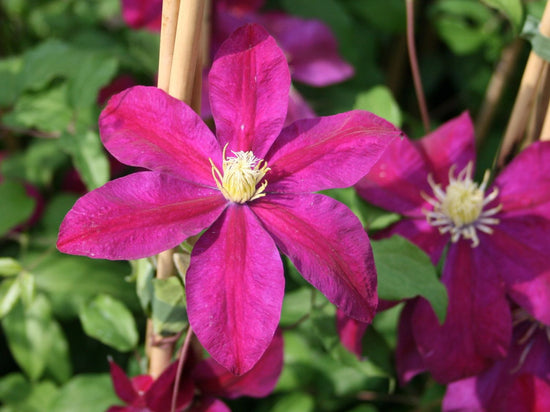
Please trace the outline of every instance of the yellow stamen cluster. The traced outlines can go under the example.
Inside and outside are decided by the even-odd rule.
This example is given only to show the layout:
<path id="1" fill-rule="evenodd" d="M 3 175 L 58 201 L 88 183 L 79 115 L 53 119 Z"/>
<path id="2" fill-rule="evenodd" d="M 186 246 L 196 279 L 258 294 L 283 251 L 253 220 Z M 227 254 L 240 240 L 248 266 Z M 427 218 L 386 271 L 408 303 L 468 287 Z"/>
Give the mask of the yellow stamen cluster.
<path id="1" fill-rule="evenodd" d="M 472 240 L 472 247 L 479 246 L 479 238 L 477 234 L 477 230 L 490 234 L 494 231 L 489 225 L 499 224 L 499 220 L 492 216 L 501 210 L 501 205 L 484 211 L 484 207 L 498 197 L 498 192 L 496 188 L 485 197 L 485 192 L 489 179 L 490 174 L 487 170 L 480 186 L 472 180 L 472 173 L 473 165 L 471 161 L 455 178 L 455 165 L 449 171 L 449 183 L 444 192 L 440 184 L 435 183 L 432 176 L 428 175 L 428 181 L 433 192 L 434 198 L 421 193 L 425 200 L 433 206 L 433 211 L 423 211 L 431 225 L 439 228 L 440 233 L 450 233 L 452 242 L 457 242 L 461 237 Z"/>
<path id="2" fill-rule="evenodd" d="M 252 151 L 243 152 L 245 151 L 232 152 L 235 157 L 226 158 L 227 144 L 223 151 L 223 175 L 210 159 L 212 167 L 212 174 L 218 188 L 227 200 L 242 204 L 249 201 L 265 196 L 264 192 L 268 181 L 264 180 L 259 187 L 256 187 L 262 180 L 266 174 L 270 169 L 264 160 L 256 158 Z"/>

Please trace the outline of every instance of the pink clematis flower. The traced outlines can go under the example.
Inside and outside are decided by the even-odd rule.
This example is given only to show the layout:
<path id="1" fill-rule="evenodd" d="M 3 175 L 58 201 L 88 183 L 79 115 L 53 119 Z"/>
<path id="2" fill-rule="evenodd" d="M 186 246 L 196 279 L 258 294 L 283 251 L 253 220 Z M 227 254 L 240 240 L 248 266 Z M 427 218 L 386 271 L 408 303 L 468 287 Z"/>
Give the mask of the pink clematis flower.
<path id="1" fill-rule="evenodd" d="M 215 0 L 213 4 L 212 16 L 211 51 L 214 56 L 221 44 L 238 28 L 246 24 L 254 23 L 263 25 L 276 40 L 287 58 L 293 80 L 315 87 L 322 87 L 345 81 L 354 75 L 354 68 L 339 56 L 337 42 L 329 27 L 319 20 L 298 18 L 279 12 L 259 12 L 265 1 L 261 0 Z M 145 27 L 151 30 L 160 31 L 162 0 L 122 0 L 122 9 L 124 19 L 130 27 L 137 28 Z M 289 99 L 286 126 L 298 119 L 315 117 L 314 111 L 296 89 L 292 88 Z M 202 115 L 207 118 L 211 115 L 207 97 L 203 101 Z"/>
<path id="2" fill-rule="evenodd" d="M 474 412 L 511 410 L 521 412 L 546 411 L 550 410 L 550 326 L 539 322 L 522 309 L 515 309 L 514 314 L 514 331 L 509 353 L 506 358 L 496 362 L 490 368 L 479 375 L 451 383 L 448 387 L 443 401 L 442 410 L 448 412 L 463 411 Z"/>
<path id="3" fill-rule="evenodd" d="M 473 124 L 466 113 L 445 124 L 424 138 L 417 141 L 404 140 L 394 142 L 370 173 L 356 185 L 357 192 L 371 203 L 403 215 L 404 219 L 392 226 L 384 235 L 398 234 L 407 238 L 425 251 L 435 264 L 441 258 L 444 248 L 448 247 L 441 280 L 447 287 L 449 303 L 446 321 L 440 326 L 428 302 L 422 299 L 409 302 L 404 309 L 400 327 L 400 342 L 397 353 L 400 376 L 404 382 L 426 367 L 438 381 L 445 383 L 478 374 L 507 353 L 513 328 L 506 295 L 539 319 L 550 324 L 549 288 L 545 287 L 550 280 L 550 243 L 547 238 L 550 230 L 550 143 L 536 143 L 523 152 L 497 176 L 490 186 L 488 171 L 479 185 L 472 180 L 475 157 Z"/>
<path id="4" fill-rule="evenodd" d="M 186 286 L 189 320 L 199 340 L 216 361 L 236 374 L 243 374 L 255 364 L 271 341 L 279 320 L 284 288 L 283 266 L 277 248 L 290 258 L 303 276 L 349 316 L 369 323 L 377 304 L 375 270 L 369 240 L 359 221 L 349 209 L 331 198 L 310 192 L 352 185 L 367 173 L 399 131 L 386 121 L 368 112 L 354 111 L 333 116 L 302 120 L 282 130 L 290 85 L 290 76 L 284 55 L 264 29 L 256 25 L 248 25 L 235 32 L 221 48 L 210 73 L 210 96 L 217 137 L 188 106 L 154 87 L 135 87 L 113 97 L 101 114 L 99 123 L 101 138 L 107 150 L 123 163 L 148 169 L 110 182 L 79 199 L 62 223 L 57 246 L 62 252 L 109 259 L 134 259 L 152 255 L 171 248 L 206 229 L 195 245 L 186 277 Z"/>
<path id="5" fill-rule="evenodd" d="M 176 405 L 176 411 L 188 410 L 198 412 L 231 411 L 219 397 L 232 399 L 244 396 L 255 397 L 265 397 L 273 391 L 281 372 L 283 364 L 283 339 L 279 330 L 275 335 L 273 340 L 260 360 L 252 369 L 242 376 L 236 376 L 230 373 L 211 358 L 197 362 L 195 355 L 188 357 L 183 369 L 177 392 Z M 118 365 L 110 361 L 111 375 L 115 391 L 118 397 L 125 402 L 127 406 L 113 406 L 106 412 L 163 412 L 171 410 L 172 397 L 177 373 L 178 361 L 173 362 L 155 381 L 150 375 L 140 375 L 130 379 Z"/>

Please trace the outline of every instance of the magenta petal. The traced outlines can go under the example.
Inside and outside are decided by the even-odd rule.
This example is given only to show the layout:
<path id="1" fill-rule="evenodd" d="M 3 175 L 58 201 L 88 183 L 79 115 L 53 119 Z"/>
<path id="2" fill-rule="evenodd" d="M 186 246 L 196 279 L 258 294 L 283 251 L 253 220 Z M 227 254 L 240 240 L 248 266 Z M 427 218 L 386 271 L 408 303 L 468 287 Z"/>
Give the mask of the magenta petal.
<path id="1" fill-rule="evenodd" d="M 477 376 L 468 378 L 453 382 L 448 385 L 442 404 L 442 411 L 449 412 L 483 412 L 487 410 L 483 407 L 484 399 L 479 398 L 476 390 Z"/>
<path id="2" fill-rule="evenodd" d="M 221 168 L 221 149 L 215 137 L 195 112 L 184 103 L 170 96 L 156 87 L 136 86 L 112 97 L 100 116 L 99 123 L 101 138 L 107 150 L 123 163 L 130 165 L 167 173 L 195 183 L 216 187 L 209 158 Z"/>
<path id="3" fill-rule="evenodd" d="M 275 38 L 288 57 L 293 79 L 312 86 L 322 87 L 349 79 L 354 73 L 354 69 L 339 56 L 337 42 L 329 27 L 318 20 L 307 20 L 280 13 L 265 13 L 259 20 Z"/>
<path id="4" fill-rule="evenodd" d="M 107 259 L 136 259 L 150 256 L 176 246 L 188 237 L 196 234 L 211 224 L 220 215 L 227 203 L 219 191 L 185 182 L 172 177 L 154 172 L 139 172 L 112 181 L 80 198 L 66 216 L 61 225 L 57 245 L 58 249 L 65 253 Z"/>
<path id="5" fill-rule="evenodd" d="M 241 396 L 264 397 L 272 392 L 276 384 L 282 369 L 283 363 L 283 341 L 282 334 L 279 330 L 274 336 L 273 340 L 263 355 L 250 371 L 240 376 L 233 375 L 211 358 L 201 362 L 195 368 L 193 372 L 193 378 L 201 393 L 217 397 L 223 397 L 233 399 Z"/>
<path id="6" fill-rule="evenodd" d="M 209 74 L 210 105 L 216 125 L 217 136 L 222 146 L 229 142 L 229 151 L 252 151 L 256 157 L 263 158 L 274 140 L 281 131 L 286 116 L 290 83 L 290 76 L 285 57 L 273 38 L 260 26 L 251 24 L 236 30 L 220 47 Z"/>
<path id="7" fill-rule="evenodd" d="M 502 203 L 504 212 L 508 215 L 532 213 L 540 214 L 550 219 L 550 142 L 536 142 L 519 154 L 499 175 L 496 179 L 494 184 L 500 191 L 498 201 Z"/>
<path id="8" fill-rule="evenodd" d="M 389 146 L 380 159 L 372 168 L 369 173 L 356 184 L 355 188 L 360 196 L 369 202 L 384 209 L 408 216 L 424 218 L 422 208 L 432 208 L 422 197 L 421 193 L 432 194 L 428 181 L 428 174 L 433 173 L 428 162 L 423 156 L 416 145 L 406 137 L 402 139 L 395 139 Z"/>
<path id="9" fill-rule="evenodd" d="M 446 383 L 479 373 L 485 369 L 496 359 L 502 358 L 506 354 L 510 342 L 512 323 L 510 309 L 500 280 L 497 273 L 498 262 L 485 255 L 482 246 L 472 249 L 470 241 L 461 240 L 450 246 L 444 268 L 442 281 L 447 287 L 449 302 L 445 323 L 440 325 L 429 303 L 422 298 L 415 307 L 412 320 L 415 341 L 426 366 L 436 380 L 442 383 Z"/>
<path id="10" fill-rule="evenodd" d="M 123 370 L 113 361 L 109 359 L 110 369 L 110 373 L 116 395 L 123 401 L 128 404 L 132 403 L 138 396 L 131 381 Z"/>
<path id="11" fill-rule="evenodd" d="M 216 361 L 235 374 L 243 374 L 250 370 L 260 358 L 271 342 L 280 317 L 284 288 L 284 280 L 282 262 L 274 242 L 247 206 L 232 204 L 215 224 L 199 239 L 192 252 L 190 268 L 187 272 L 186 285 L 189 320 L 200 342 Z"/>
<path id="12" fill-rule="evenodd" d="M 125 22 L 131 27 L 136 29 L 146 28 L 153 31 L 160 31 L 161 26 L 162 4 L 162 0 L 122 0 L 121 9 L 122 7 L 122 15 Z"/>
<path id="13" fill-rule="evenodd" d="M 316 117 L 315 113 L 302 96 L 294 87 L 290 87 L 287 117 L 285 121 L 285 127 L 296 121 L 301 119 L 308 118 Z"/>
<path id="14" fill-rule="evenodd" d="M 340 310 L 337 310 L 336 315 L 336 325 L 338 334 L 341 342 L 344 347 L 354 354 L 360 359 L 362 355 L 362 339 L 367 329 L 368 324 L 356 320 L 348 317 Z"/>
<path id="15" fill-rule="evenodd" d="M 401 136 L 401 132 L 388 122 L 369 112 L 356 110 L 332 116 L 300 120 L 284 129 L 265 158 L 271 170 L 266 176 L 268 181 L 267 192 L 308 192 L 334 188 L 348 187 L 354 184 L 369 171 L 395 137 Z"/>
<path id="16" fill-rule="evenodd" d="M 423 138 L 416 141 L 415 142 L 423 153 L 427 162 L 429 163 L 434 174 L 434 180 L 446 187 L 449 180 L 448 176 L 450 167 L 456 164 L 456 172 L 460 172 L 470 161 L 475 162 L 475 137 L 473 124 L 468 112 L 464 112 L 459 116 L 446 122 L 437 129 Z"/>
<path id="17" fill-rule="evenodd" d="M 221 400 L 213 397 L 201 397 L 195 401 L 189 410 L 189 412 L 231 412 L 230 408 Z"/>
<path id="18" fill-rule="evenodd" d="M 303 277 L 321 292 L 348 316 L 363 322 L 370 323 L 376 311 L 377 302 L 376 285 L 376 271 L 369 239 L 357 217 L 345 206 L 331 198 L 318 194 L 304 194 L 302 195 L 269 195 L 252 203 L 251 208 L 259 217 L 283 253 L 289 257 Z"/>
<path id="19" fill-rule="evenodd" d="M 146 405 L 154 411 L 170 411 L 171 407 L 173 394 L 179 362 L 175 361 L 167 367 L 164 371 L 154 382 L 145 395 Z M 193 383 L 189 376 L 181 376 L 177 390 L 176 403 L 176 410 L 181 410 L 186 406 L 190 404 L 194 396 L 195 388 Z"/>
<path id="20" fill-rule="evenodd" d="M 398 326 L 398 340 L 396 350 L 396 367 L 399 380 L 401 384 L 407 384 L 412 378 L 426 370 L 422 358 L 419 353 L 414 339 L 412 317 L 418 299 L 413 299 L 405 304 L 402 310 Z"/>

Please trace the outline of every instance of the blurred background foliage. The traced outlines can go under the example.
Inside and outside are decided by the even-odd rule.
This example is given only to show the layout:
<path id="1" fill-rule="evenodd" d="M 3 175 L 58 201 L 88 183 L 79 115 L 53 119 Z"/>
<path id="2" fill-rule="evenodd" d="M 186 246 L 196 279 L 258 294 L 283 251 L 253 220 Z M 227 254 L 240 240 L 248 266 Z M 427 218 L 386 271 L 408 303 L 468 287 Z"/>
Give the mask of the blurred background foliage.
<path id="1" fill-rule="evenodd" d="M 58 227 L 64 215 L 80 195 L 132 170 L 109 158 L 98 139 L 97 118 L 108 95 L 134 84 L 154 85 L 157 68 L 159 34 L 128 28 L 122 20 L 119 0 L 0 0 L 0 357 L 0 412 L 99 411 L 118 403 L 108 373 L 108 355 L 134 375 L 144 372 L 143 339 L 146 319 L 149 314 L 165 330 L 181 330 L 185 313 L 183 290 L 154 283 L 152 262 L 113 262 L 63 255 L 55 250 Z M 402 304 L 378 314 L 363 341 L 363 356 L 360 360 L 341 346 L 335 330 L 335 308 L 305 282 L 286 260 L 287 283 L 281 323 L 285 331 L 285 367 L 274 394 L 264 399 L 241 399 L 229 402 L 234 410 L 285 412 L 330 411 L 438 411 L 444 388 L 422 375 L 403 388 L 396 381 L 393 356 L 396 342 L 396 323 Z M 516 63 L 498 106 L 492 127 L 480 146 L 480 171 L 490 167 L 506 124 L 530 45 L 518 38 L 526 15 L 541 16 L 545 1 L 477 0 L 416 0 L 416 44 L 433 127 L 468 109 L 475 120 L 483 103 L 488 84 L 506 48 L 520 42 Z M 355 67 L 355 76 L 344 83 L 320 89 L 294 84 L 321 116 L 359 108 L 375 112 L 399 126 L 412 138 L 423 134 L 407 58 L 405 0 L 314 0 L 269 0 L 265 8 L 326 22 L 337 36 L 342 56 Z M 419 295 L 428 298 L 441 319 L 445 316 L 446 296 L 435 269 L 420 250 L 397 237 L 374 244 L 381 299 L 400 300 Z M 352 190 L 335 190 L 327 193 L 349 205 L 369 230 L 381 229 L 400 218 L 360 201 Z M 403 275 L 412 264 L 415 269 L 415 279 Z"/>

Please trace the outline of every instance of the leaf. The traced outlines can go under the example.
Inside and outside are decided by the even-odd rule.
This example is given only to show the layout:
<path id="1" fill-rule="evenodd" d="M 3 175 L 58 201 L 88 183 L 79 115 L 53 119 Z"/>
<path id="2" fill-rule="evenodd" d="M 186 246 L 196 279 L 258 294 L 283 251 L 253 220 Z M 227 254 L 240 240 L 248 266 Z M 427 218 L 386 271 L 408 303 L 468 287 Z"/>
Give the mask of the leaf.
<path id="1" fill-rule="evenodd" d="M 313 412 L 315 409 L 315 402 L 313 396 L 307 393 L 299 392 L 295 391 L 285 395 L 278 398 L 274 406 L 270 411 L 273 412 L 307 412 L 309 411 Z"/>
<path id="2" fill-rule="evenodd" d="M 10 230 L 26 221 L 31 215 L 35 206 L 35 200 L 27 194 L 23 185 L 17 182 L 9 180 L 4 180 L 0 185 L 0 209 L 0 236 L 4 235 Z"/>
<path id="3" fill-rule="evenodd" d="M 302 288 L 285 293 L 282 309 L 280 323 L 281 326 L 289 326 L 295 323 L 308 314 L 311 308 L 312 291 L 310 287 L 300 287 Z"/>
<path id="4" fill-rule="evenodd" d="M 376 29 L 393 34 L 398 33 L 404 33 L 406 28 L 406 12 L 405 1 L 401 0 L 387 0 L 383 1 L 377 0 L 347 0 L 345 4 Z"/>
<path id="5" fill-rule="evenodd" d="M 56 398 L 58 390 L 54 383 L 47 381 L 31 383 L 26 380 L 24 376 L 20 374 L 13 373 L 3 377 L 0 381 L 0 400 L 6 406 L 12 409 L 7 409 L 8 411 L 29 412 L 37 412 L 50 411 L 51 406 Z"/>
<path id="6" fill-rule="evenodd" d="M 109 58 L 97 53 L 87 53 L 79 64 L 75 74 L 70 78 L 69 85 L 69 99 L 72 105 L 77 109 L 84 107 L 95 105 L 99 90 L 110 82 L 116 73 L 118 66 L 117 60 L 113 58 Z"/>
<path id="7" fill-rule="evenodd" d="M 136 289 L 137 295 L 141 303 L 141 306 L 145 313 L 149 316 L 151 312 L 151 302 L 153 301 L 154 289 L 152 281 L 155 274 L 155 269 L 148 258 L 130 261 L 132 268 L 132 278 L 136 280 Z"/>
<path id="8" fill-rule="evenodd" d="M 445 287 L 438 279 L 435 268 L 428 257 L 424 252 L 404 238 L 396 235 L 390 238 L 371 242 L 378 274 L 378 294 L 381 299 L 390 300 L 399 300 L 412 298 L 416 296 L 422 296 L 430 302 L 440 322 L 444 323 L 448 301 Z"/>
<path id="9" fill-rule="evenodd" d="M 107 410 L 111 405 L 120 404 L 121 402 L 116 396 L 112 387 L 111 377 L 107 374 L 88 374 L 86 375 L 79 375 L 75 377 L 60 389 L 58 397 L 48 412 L 97 412 Z"/>
<path id="10" fill-rule="evenodd" d="M 45 132 L 49 132 L 56 133 L 67 128 L 73 116 L 73 111 L 68 102 L 67 89 L 66 83 L 46 90 L 31 94 L 23 94 L 17 101 L 12 111 L 3 116 L 3 122 L 9 127 L 16 129 L 36 129 Z"/>
<path id="11" fill-rule="evenodd" d="M 25 306 L 28 307 L 31 305 L 34 299 L 36 289 L 35 280 L 33 275 L 26 271 L 22 271 L 17 277 L 17 281 L 19 284 L 21 295 L 22 300 Z"/>
<path id="12" fill-rule="evenodd" d="M 8 279 L 0 284 L 0 319 L 7 315 L 13 308 L 17 302 L 21 294 L 20 283 L 15 279 Z"/>
<path id="13" fill-rule="evenodd" d="M 530 41 L 532 47 L 534 52 L 540 57 L 547 61 L 550 61 L 550 38 L 544 36 L 540 33 L 539 28 L 540 21 L 533 16 L 529 15 L 527 17 L 521 33 L 522 36 Z"/>
<path id="14" fill-rule="evenodd" d="M 66 132 L 62 134 L 59 144 L 62 149 L 71 155 L 75 166 L 89 191 L 101 186 L 107 182 L 110 176 L 109 163 L 97 132 L 90 130 L 83 130 L 81 133 L 73 134 Z"/>
<path id="15" fill-rule="evenodd" d="M 521 0 L 482 0 L 482 2 L 491 7 L 496 9 L 504 15 L 510 22 L 512 26 L 515 33 L 519 33 L 522 25 L 523 17 L 523 6 Z"/>
<path id="16" fill-rule="evenodd" d="M 135 348 L 138 342 L 138 335 L 135 321 L 130 311 L 119 301 L 107 295 L 103 294 L 98 296 L 93 300 L 79 314 L 80 319 L 84 330 L 86 334 L 97 339 L 103 343 L 116 349 L 122 352 L 130 351 Z"/>
<path id="17" fill-rule="evenodd" d="M 379 85 L 372 88 L 365 92 L 358 94 L 355 102 L 354 109 L 370 111 L 392 123 L 397 127 L 401 127 L 402 123 L 402 117 L 400 109 L 391 92 L 390 89 L 383 85 Z"/>
<path id="18" fill-rule="evenodd" d="M 11 106 L 15 101 L 18 94 L 18 89 L 17 78 L 22 65 L 22 59 L 19 57 L 12 57 L 0 60 L 0 84 L 3 84 L 0 88 L 0 106 Z"/>
<path id="19" fill-rule="evenodd" d="M 67 340 L 60 326 L 57 322 L 51 322 L 49 329 L 51 343 L 49 349 L 49 355 L 46 361 L 46 371 L 59 382 L 62 383 L 68 380 L 72 374 L 72 367 L 69 356 L 69 348 Z"/>
<path id="20" fill-rule="evenodd" d="M 16 260 L 12 258 L 7 257 L 4 257 L 0 258 L 0 275 L 3 276 L 13 276 L 19 273 L 22 269 L 22 267 L 20 263 Z"/>
<path id="21" fill-rule="evenodd" d="M 183 286 L 178 278 L 173 276 L 166 279 L 161 279 L 157 278 L 152 280 L 154 290 L 154 294 L 152 304 L 152 316 L 155 333 L 165 336 L 177 334 L 186 328 L 188 321 L 186 308 L 185 293 Z"/>

